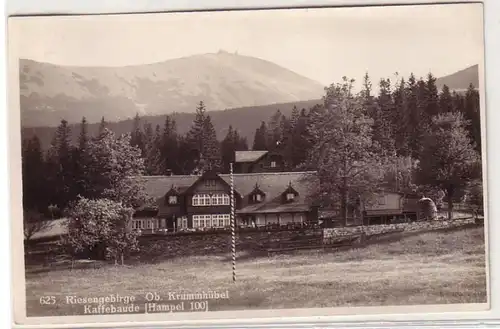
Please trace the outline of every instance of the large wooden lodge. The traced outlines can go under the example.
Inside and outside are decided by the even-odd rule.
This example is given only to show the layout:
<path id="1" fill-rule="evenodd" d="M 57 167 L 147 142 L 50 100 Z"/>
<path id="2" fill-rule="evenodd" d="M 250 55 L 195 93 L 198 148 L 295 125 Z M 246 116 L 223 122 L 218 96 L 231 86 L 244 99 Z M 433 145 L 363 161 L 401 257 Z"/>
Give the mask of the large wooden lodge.
<path id="1" fill-rule="evenodd" d="M 319 180 L 315 172 L 283 172 L 283 163 L 278 155 L 264 151 L 242 151 L 235 154 L 234 194 L 235 198 L 235 222 L 237 227 L 296 226 L 313 225 L 328 221 L 332 216 L 321 215 L 314 198 L 319 188 Z M 147 195 L 154 200 L 153 204 L 137 210 L 131 223 L 133 229 L 147 232 L 165 230 L 171 231 L 221 229 L 230 227 L 230 187 L 231 181 L 230 175 L 209 171 L 201 175 L 144 176 L 140 178 L 144 183 Z M 416 206 L 418 198 L 416 196 L 388 190 L 374 196 L 374 202 L 364 203 L 352 211 L 350 224 L 358 225 L 383 224 L 399 218 L 417 218 Z"/>
<path id="2" fill-rule="evenodd" d="M 152 207 L 146 207 L 137 211 L 132 224 L 134 229 L 147 230 L 159 230 L 163 229 L 174 230 L 224 228 L 230 226 L 230 175 L 213 172 L 207 172 L 200 176 L 155 176 L 143 177 L 147 193 L 156 200 Z M 234 174 L 235 217 L 237 226 L 242 226 L 297 225 L 314 222 L 317 218 L 317 208 L 314 204 L 313 195 L 319 183 L 314 172 L 280 172 L 276 173 L 264 173 Z"/>

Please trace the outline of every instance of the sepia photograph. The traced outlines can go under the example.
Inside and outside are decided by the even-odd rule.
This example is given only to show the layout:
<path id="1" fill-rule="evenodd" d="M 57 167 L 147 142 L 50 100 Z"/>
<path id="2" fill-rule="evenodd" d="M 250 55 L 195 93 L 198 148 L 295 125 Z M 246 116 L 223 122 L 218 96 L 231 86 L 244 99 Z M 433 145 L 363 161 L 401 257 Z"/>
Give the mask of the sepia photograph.
<path id="1" fill-rule="evenodd" d="M 218 319 L 219 312 L 249 312 L 243 316 L 258 317 L 258 311 L 302 310 L 321 309 L 327 314 L 337 314 L 336 309 L 385 313 L 391 307 L 415 307 L 426 312 L 448 306 L 450 311 L 489 309 L 484 81 L 483 4 L 459 4 L 248 10 L 109 15 L 21 17 L 9 18 L 9 48 L 12 148 L 17 148 L 12 183 L 14 213 L 12 217 L 16 314 L 24 320 L 81 317 L 88 323 L 93 316 L 161 316 L 167 320 L 181 314 Z"/>

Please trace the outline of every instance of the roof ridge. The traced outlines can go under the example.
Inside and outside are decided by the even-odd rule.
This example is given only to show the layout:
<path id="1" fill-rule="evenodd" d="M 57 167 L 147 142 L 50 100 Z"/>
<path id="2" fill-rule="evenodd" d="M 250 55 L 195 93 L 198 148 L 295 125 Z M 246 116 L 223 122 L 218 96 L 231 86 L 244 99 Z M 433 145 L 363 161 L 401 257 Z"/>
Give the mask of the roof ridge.
<path id="1" fill-rule="evenodd" d="M 299 172 L 271 172 L 251 173 L 235 173 L 232 175 L 237 176 L 250 176 L 275 175 L 283 175 L 302 174 L 317 174 L 317 171 L 303 171 Z M 230 174 L 219 174 L 219 176 L 230 176 Z"/>
<path id="2" fill-rule="evenodd" d="M 135 176 L 133 177 L 150 178 L 168 178 L 172 177 L 183 178 L 197 178 L 202 176 L 194 175 L 138 175 L 140 176 Z"/>
<path id="3" fill-rule="evenodd" d="M 249 173 L 233 173 L 234 176 L 262 176 L 267 175 L 265 176 L 278 175 L 286 175 L 309 174 L 317 174 L 317 171 L 301 171 L 299 172 L 271 172 Z M 132 177 L 147 178 L 173 178 L 171 177 L 180 178 L 198 178 L 202 176 L 196 175 L 143 175 L 141 176 L 134 176 Z M 226 173 L 224 174 L 217 174 L 220 176 L 230 176 L 230 174 Z"/>

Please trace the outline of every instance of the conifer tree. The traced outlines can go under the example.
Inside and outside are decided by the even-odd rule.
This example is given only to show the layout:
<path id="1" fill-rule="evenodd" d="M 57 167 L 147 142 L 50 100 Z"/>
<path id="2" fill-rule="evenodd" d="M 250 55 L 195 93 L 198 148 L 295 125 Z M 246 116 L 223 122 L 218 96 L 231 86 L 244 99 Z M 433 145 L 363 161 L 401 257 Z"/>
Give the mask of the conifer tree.
<path id="1" fill-rule="evenodd" d="M 425 102 L 426 98 L 426 88 L 425 83 L 421 80 L 417 81 L 413 73 L 408 80 L 406 94 L 409 118 L 408 123 L 409 135 L 408 142 L 411 158 L 419 158 L 420 154 L 422 140 L 425 129 L 424 128 L 423 110 L 425 112 L 426 104 Z"/>
<path id="2" fill-rule="evenodd" d="M 379 153 L 387 156 L 388 155 L 392 156 L 395 152 L 395 148 L 393 136 L 393 132 L 391 122 L 391 118 L 394 113 L 394 109 L 393 105 L 390 80 L 388 79 L 381 79 L 379 86 L 380 88 L 379 95 L 376 101 L 370 96 L 365 96 L 365 106 L 369 109 L 371 109 L 371 115 L 374 123 L 373 128 L 373 139 L 379 149 Z"/>
<path id="3" fill-rule="evenodd" d="M 161 161 L 161 157 L 160 150 L 161 152 L 162 135 L 160 126 L 156 124 L 155 132 L 150 134 L 152 134 L 151 138 L 148 138 L 148 143 L 146 149 L 145 166 L 145 170 L 146 174 L 151 175 L 158 175 L 162 174 Z M 147 125 L 145 130 L 148 132 L 151 126 Z M 150 133 L 146 132 L 146 136 Z"/>
<path id="4" fill-rule="evenodd" d="M 452 94 L 453 104 L 453 112 L 458 112 L 464 114 L 465 112 L 465 97 L 459 93 L 458 93 L 455 91 L 454 90 Z"/>
<path id="5" fill-rule="evenodd" d="M 394 137 L 394 141 L 397 154 L 401 156 L 409 156 L 411 152 L 409 143 L 413 130 L 410 124 L 410 115 L 408 103 L 408 98 L 409 94 L 407 91 L 405 80 L 402 78 L 396 85 L 393 92 L 394 113 L 392 123 Z"/>
<path id="6" fill-rule="evenodd" d="M 467 129 L 470 137 L 475 146 L 476 151 L 481 152 L 481 147 L 482 143 L 481 138 L 481 129 L 480 106 L 480 101 L 479 94 L 475 87 L 471 84 L 466 92 L 464 106 L 465 104 L 464 112 L 464 116 L 467 121 L 468 119 L 468 125 Z"/>
<path id="7" fill-rule="evenodd" d="M 133 124 L 131 134 L 131 145 L 140 149 L 143 155 L 145 154 L 145 147 L 146 143 L 144 134 L 141 125 L 141 119 L 138 113 L 137 113 L 133 120 Z"/>
<path id="8" fill-rule="evenodd" d="M 276 151 L 283 137 L 282 112 L 278 109 L 271 117 L 268 123 L 267 128 L 267 134 L 268 132 L 267 141 L 267 146 L 270 151 Z"/>
<path id="9" fill-rule="evenodd" d="M 48 170 L 49 184 L 53 187 L 52 189 L 53 193 L 51 197 L 51 202 L 57 205 L 62 209 L 75 197 L 74 194 L 75 179 L 73 161 L 73 148 L 71 144 L 71 129 L 66 120 L 62 120 L 60 125 L 57 128 L 55 134 L 48 152 Z"/>
<path id="10" fill-rule="evenodd" d="M 427 117 L 427 122 L 430 122 L 432 117 L 440 113 L 439 100 L 439 95 L 438 90 L 436 84 L 436 78 L 430 73 L 429 73 L 425 82 L 426 88 L 426 108 L 425 112 Z"/>
<path id="11" fill-rule="evenodd" d="M 291 149 L 291 164 L 292 166 L 291 170 L 294 170 L 305 163 L 307 159 L 308 152 L 310 148 L 310 137 L 307 129 L 308 125 L 308 114 L 305 109 L 302 109 L 298 118 L 293 128 L 292 136 Z"/>
<path id="12" fill-rule="evenodd" d="M 444 85 L 442 89 L 441 93 L 439 96 L 439 112 L 442 113 L 454 112 L 454 108 L 453 99 L 450 90 L 447 85 Z"/>
<path id="13" fill-rule="evenodd" d="M 292 130 L 293 129 L 294 129 L 297 124 L 298 121 L 300 117 L 300 113 L 302 113 L 298 110 L 297 106 L 294 105 L 293 109 L 292 110 L 289 122 Z"/>
<path id="14" fill-rule="evenodd" d="M 74 195 L 82 195 L 87 187 L 86 184 L 86 174 L 88 165 L 87 150 L 90 140 L 88 133 L 88 123 L 85 117 L 83 117 L 80 124 L 80 132 L 78 138 L 78 145 L 74 152 L 74 159 L 75 187 L 74 185 L 75 190 Z"/>
<path id="15" fill-rule="evenodd" d="M 29 139 L 23 139 L 22 144 L 22 174 L 23 178 L 22 182 L 23 186 L 23 209 L 40 212 L 45 212 L 48 205 L 47 193 L 47 183 L 45 173 L 45 164 L 40 142 L 39 137 L 35 135 Z"/>
<path id="16" fill-rule="evenodd" d="M 219 170 L 222 164 L 221 159 L 220 148 L 220 144 L 217 138 L 216 132 L 211 120 L 211 116 L 206 116 L 204 124 L 203 137 L 202 150 L 201 155 L 204 161 L 203 167 L 203 171 L 211 169 Z"/>
<path id="17" fill-rule="evenodd" d="M 103 133 L 108 126 L 108 124 L 105 120 L 105 118 L 104 115 L 101 119 L 97 134 L 97 139 Z"/>
<path id="18" fill-rule="evenodd" d="M 260 127 L 256 129 L 252 150 L 256 150 L 255 151 L 259 150 L 263 151 L 264 150 L 268 150 L 267 135 L 268 137 L 267 127 L 266 123 L 262 120 Z"/>

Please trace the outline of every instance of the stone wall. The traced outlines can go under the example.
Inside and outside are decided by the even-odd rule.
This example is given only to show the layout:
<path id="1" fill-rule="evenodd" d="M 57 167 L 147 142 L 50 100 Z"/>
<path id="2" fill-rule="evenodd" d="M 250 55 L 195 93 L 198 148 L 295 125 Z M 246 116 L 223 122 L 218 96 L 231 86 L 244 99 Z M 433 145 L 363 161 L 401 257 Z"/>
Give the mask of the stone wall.
<path id="1" fill-rule="evenodd" d="M 140 238 L 141 251 L 135 254 L 134 257 L 145 258 L 171 258 L 179 256 L 212 255 L 225 254 L 231 251 L 231 236 L 230 232 L 207 232 L 203 234 L 196 233 L 177 235 L 155 236 L 144 236 Z M 322 229 L 305 229 L 301 230 L 273 231 L 241 232 L 237 232 L 236 246 L 237 252 L 252 253 L 267 252 L 267 249 L 283 247 L 287 245 L 299 245 L 314 244 L 319 245 L 322 241 Z"/>
<path id="2" fill-rule="evenodd" d="M 345 241 L 348 236 L 356 235 L 364 232 L 366 236 L 370 236 L 404 230 L 404 232 L 422 232 L 457 227 L 475 223 L 473 219 L 466 219 L 462 220 L 419 222 L 380 225 L 317 229 L 310 229 L 279 231 L 237 232 L 236 248 L 239 255 L 250 255 L 267 254 L 268 249 L 282 248 L 312 245 L 330 244 L 339 241 Z M 222 255 L 227 254 L 231 251 L 231 232 L 204 232 L 203 234 L 189 233 L 178 235 L 154 236 L 144 236 L 140 238 L 141 251 L 132 256 L 140 261 L 155 261 L 183 256 Z"/>
<path id="3" fill-rule="evenodd" d="M 324 237 L 327 238 L 342 236 L 347 236 L 357 234 L 364 232 L 367 236 L 386 233 L 403 230 L 406 232 L 414 232 L 443 229 L 457 227 L 474 223 L 474 219 L 458 219 L 460 220 L 447 221 L 449 220 L 429 221 L 403 223 L 382 225 L 360 226 L 350 227 L 328 228 L 324 229 Z"/>

